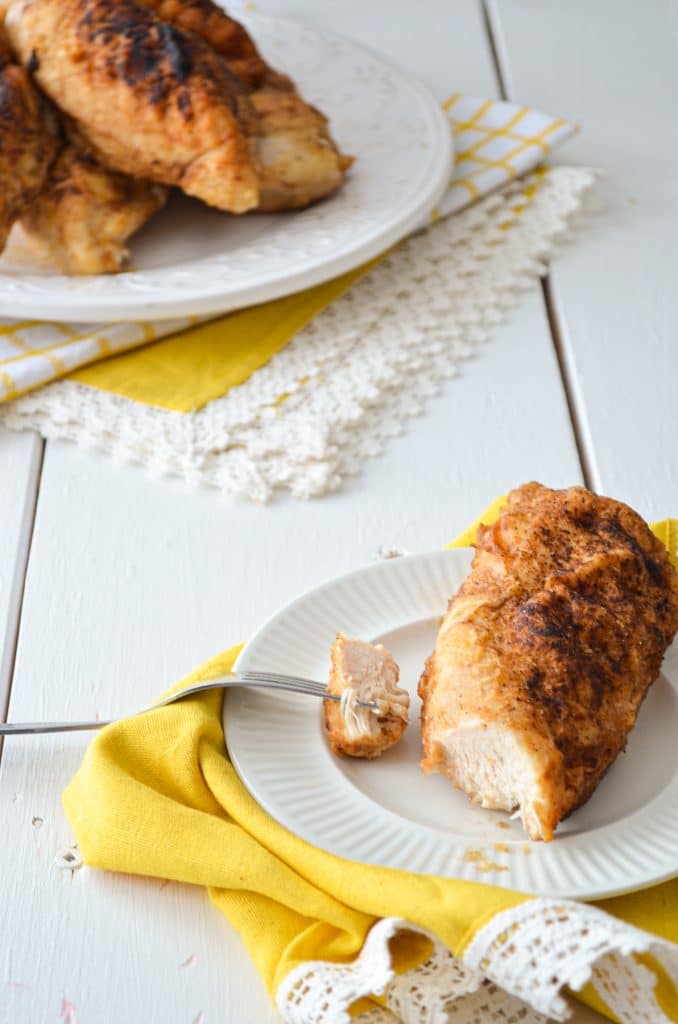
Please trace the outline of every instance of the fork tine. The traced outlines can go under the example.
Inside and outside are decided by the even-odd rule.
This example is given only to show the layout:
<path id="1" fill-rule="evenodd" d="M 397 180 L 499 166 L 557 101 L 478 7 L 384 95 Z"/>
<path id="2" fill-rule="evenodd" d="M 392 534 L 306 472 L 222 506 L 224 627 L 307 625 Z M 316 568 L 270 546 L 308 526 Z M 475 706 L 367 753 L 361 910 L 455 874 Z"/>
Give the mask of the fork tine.
<path id="1" fill-rule="evenodd" d="M 263 670 L 245 669 L 240 674 L 244 676 L 263 676 L 275 678 L 287 681 L 302 682 L 311 684 L 315 686 L 322 686 L 323 684 L 317 680 L 310 679 L 300 676 L 281 673 L 274 670 Z"/>
<path id="2" fill-rule="evenodd" d="M 305 689 L 293 682 L 288 683 L 274 682 L 264 677 L 265 678 L 243 678 L 242 685 L 248 688 L 258 688 L 267 689 L 273 691 L 290 692 L 308 696 L 308 695 L 335 702 L 341 702 L 341 696 L 334 694 L 330 694 L 324 689 Z M 376 703 L 370 703 L 359 700 L 358 702 L 361 706 L 377 709 Z"/>
<path id="3" fill-rule="evenodd" d="M 263 673 L 255 675 L 243 675 L 242 680 L 245 685 L 254 683 L 263 684 L 276 688 L 290 688 L 303 693 L 319 695 L 326 693 L 326 688 L 320 685 L 311 685 L 300 680 L 292 679 L 279 679 Z"/>
<path id="4" fill-rule="evenodd" d="M 318 681 L 278 673 L 249 670 L 240 673 L 242 680 L 250 685 L 268 686 L 278 689 L 285 689 L 308 695 L 312 695 L 340 702 L 341 696 L 328 694 L 326 686 Z M 377 709 L 377 703 L 360 700 L 357 702 L 362 706 Z"/>
<path id="5" fill-rule="evenodd" d="M 235 686 L 241 685 L 247 688 L 262 688 L 274 691 L 281 691 L 298 693 L 304 695 L 322 697 L 326 696 L 331 697 L 332 695 L 327 694 L 324 690 L 306 689 L 294 683 L 285 683 L 273 681 L 263 678 L 254 678 L 248 677 L 241 680 L 240 684 L 236 683 Z"/>
<path id="6" fill-rule="evenodd" d="M 315 680 L 311 680 L 301 677 L 291 676 L 273 672 L 244 670 L 241 674 L 243 678 L 268 680 L 280 683 L 300 685 L 307 689 L 325 693 L 326 685 Z"/>

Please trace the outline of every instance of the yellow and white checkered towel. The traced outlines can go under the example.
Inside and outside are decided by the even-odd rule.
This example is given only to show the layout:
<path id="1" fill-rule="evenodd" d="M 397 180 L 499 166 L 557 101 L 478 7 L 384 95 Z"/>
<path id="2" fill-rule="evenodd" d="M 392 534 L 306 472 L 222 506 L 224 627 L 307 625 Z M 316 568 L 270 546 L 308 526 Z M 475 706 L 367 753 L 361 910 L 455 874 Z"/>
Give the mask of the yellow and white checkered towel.
<path id="1" fill-rule="evenodd" d="M 440 213 L 444 216 L 454 213 L 491 191 L 534 168 L 551 150 L 573 134 L 575 126 L 568 122 L 528 108 L 505 102 L 468 97 L 457 93 L 445 100 L 443 106 L 449 118 L 455 139 L 455 166 L 449 188 L 440 205 Z"/>
<path id="2" fill-rule="evenodd" d="M 454 214 L 478 199 L 539 164 L 551 150 L 571 135 L 575 129 L 571 123 L 511 103 L 470 97 L 454 94 L 443 102 L 455 139 L 456 163 L 448 190 L 432 215 L 434 220 Z M 142 323 L 124 323 L 100 325 L 66 324 L 0 319 L 0 402 L 8 401 L 86 365 L 180 332 L 200 322 L 198 318 Z M 248 332 L 252 348 L 256 349 L 258 339 L 255 325 L 250 324 Z M 309 305 L 305 292 L 299 296 L 300 307 Z M 264 320 L 266 304 L 260 308 Z M 334 296 L 329 289 L 327 303 Z"/>

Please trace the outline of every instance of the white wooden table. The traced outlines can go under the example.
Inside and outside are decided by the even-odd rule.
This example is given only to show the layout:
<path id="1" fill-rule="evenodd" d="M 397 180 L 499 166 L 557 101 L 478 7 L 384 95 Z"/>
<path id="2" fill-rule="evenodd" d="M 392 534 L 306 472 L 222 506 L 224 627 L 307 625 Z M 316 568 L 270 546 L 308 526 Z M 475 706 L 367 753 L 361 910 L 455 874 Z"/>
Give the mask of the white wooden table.
<path id="1" fill-rule="evenodd" d="M 379 0 L 276 0 L 266 6 L 320 22 L 379 49 L 427 81 L 441 95 L 460 89 L 483 97 L 501 93 L 579 122 L 584 130 L 559 159 L 603 167 L 602 208 L 560 258 L 544 291 L 537 286 L 482 351 L 388 450 L 338 493 L 311 503 L 280 501 L 268 507 L 230 506 L 212 493 L 187 494 L 181 485 L 152 479 L 141 469 L 115 467 L 108 459 L 30 436 L 0 435 L 0 705 L 12 720 L 110 717 L 140 706 L 205 657 L 246 636 L 280 605 L 323 580 L 371 561 L 382 543 L 414 551 L 435 548 L 454 535 L 496 494 L 529 478 L 560 486 L 583 481 L 630 503 L 649 519 L 678 511 L 678 465 L 671 446 L 675 438 L 674 391 L 678 373 L 678 293 L 675 287 L 678 133 L 674 99 L 678 93 L 678 19 L 670 0 L 639 5 L 632 0 L 487 0 L 421 0 L 417 4 Z M 237 937 L 199 889 L 81 870 L 73 874 L 56 868 L 53 858 L 72 841 L 59 795 L 78 764 L 88 739 L 77 735 L 6 740 L 0 767 L 0 902 L 3 924 L 0 951 L 0 1020 L 19 1024 L 67 1020 L 74 1024 L 190 1024 L 197 1021 L 265 1024 L 277 1018 Z M 74 1016 L 61 1014 L 64 997 L 76 1007 Z M 473 444 L 448 444 L 448 439 L 473 436 Z M 581 1011 L 580 1022 L 601 1019 Z"/>

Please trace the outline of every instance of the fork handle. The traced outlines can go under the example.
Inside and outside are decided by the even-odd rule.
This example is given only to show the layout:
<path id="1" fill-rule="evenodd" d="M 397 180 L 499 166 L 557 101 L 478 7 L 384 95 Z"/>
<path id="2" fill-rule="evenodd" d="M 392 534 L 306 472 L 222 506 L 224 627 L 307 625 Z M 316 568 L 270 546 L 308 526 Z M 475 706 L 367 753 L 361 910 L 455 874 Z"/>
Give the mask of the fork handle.
<path id="1" fill-rule="evenodd" d="M 0 723 L 0 737 L 15 735 L 29 735 L 97 730 L 117 720 L 95 720 L 93 721 L 64 722 L 12 723 Z M 236 675 L 222 679 L 196 684 L 170 695 L 157 703 L 139 711 L 136 715 L 161 708 L 177 702 L 187 697 L 212 689 L 226 689 L 240 684 Z M 291 686 L 253 680 L 246 683 L 247 687 L 262 688 L 274 690 L 292 690 Z M 326 694 L 312 694 L 325 700 L 340 701 L 340 696 Z"/>
<path id="2" fill-rule="evenodd" d="M 105 720 L 96 720 L 96 721 L 33 723 L 0 723 L 0 736 L 57 733 L 76 731 L 96 730 L 112 723 Z"/>

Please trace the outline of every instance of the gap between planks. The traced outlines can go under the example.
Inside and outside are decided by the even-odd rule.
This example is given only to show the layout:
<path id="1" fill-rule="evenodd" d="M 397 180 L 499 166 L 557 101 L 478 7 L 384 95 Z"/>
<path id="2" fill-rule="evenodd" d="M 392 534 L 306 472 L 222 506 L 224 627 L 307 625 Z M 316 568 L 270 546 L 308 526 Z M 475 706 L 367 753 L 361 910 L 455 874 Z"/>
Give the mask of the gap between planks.
<path id="1" fill-rule="evenodd" d="M 586 421 L 576 382 L 575 370 L 568 356 L 568 350 L 563 339 L 564 332 L 554 295 L 552 276 L 548 274 L 540 280 L 549 329 L 563 388 L 584 484 L 589 490 L 595 490 L 598 476 L 591 456 L 592 448 L 587 439 Z M 497 81 L 498 90 L 502 100 L 511 100 L 511 90 L 508 54 L 503 42 L 496 0 L 479 0 Z"/>
<path id="2" fill-rule="evenodd" d="M 561 378 L 583 478 L 585 485 L 589 490 L 600 491 L 598 472 L 591 458 L 592 445 L 587 441 L 588 433 L 583 407 L 577 386 L 576 372 L 571 362 L 570 349 L 564 343 L 560 324 L 562 320 L 554 295 L 552 277 L 548 275 L 540 281 L 551 335 Z"/>
<path id="3" fill-rule="evenodd" d="M 4 690 L 0 712 L 2 721 L 6 723 L 12 691 L 23 608 L 27 574 L 37 514 L 38 500 L 45 454 L 46 442 L 44 438 L 38 438 L 35 452 L 33 456 L 26 499 L 27 507 L 18 547 L 14 573 L 13 589 L 15 593 L 6 634 L 6 641 L 8 653 L 3 660 L 0 675 L 0 694 Z M 4 737 L 0 737 L 0 763 L 4 748 Z"/>

